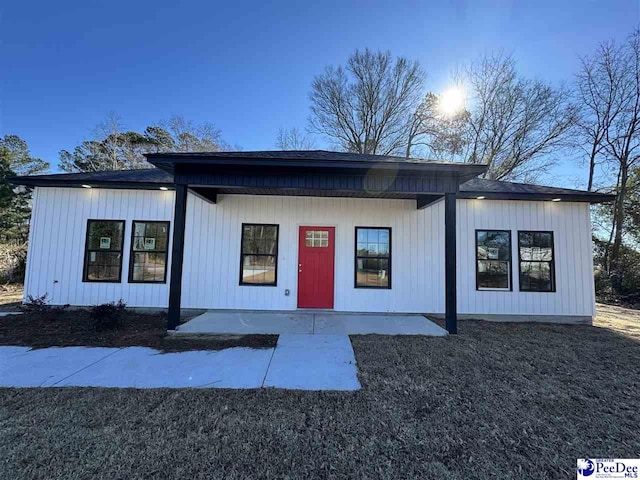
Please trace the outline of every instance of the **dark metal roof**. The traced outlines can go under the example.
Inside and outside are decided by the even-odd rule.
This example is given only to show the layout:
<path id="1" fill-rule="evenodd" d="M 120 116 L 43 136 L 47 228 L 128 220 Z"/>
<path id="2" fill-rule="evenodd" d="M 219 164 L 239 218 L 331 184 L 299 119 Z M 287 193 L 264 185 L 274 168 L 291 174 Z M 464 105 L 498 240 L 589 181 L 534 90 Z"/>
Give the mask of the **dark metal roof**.
<path id="1" fill-rule="evenodd" d="M 418 158 L 407 158 L 399 156 L 365 154 L 319 150 L 291 150 L 271 151 L 236 151 L 214 152 L 176 152 L 148 153 L 144 155 L 149 159 L 167 159 L 171 160 L 198 159 L 219 159 L 252 160 L 277 160 L 294 162 L 299 161 L 313 161 L 332 162 L 335 167 L 335 163 L 348 162 L 370 163 L 375 162 L 410 164 L 449 165 L 460 165 L 467 166 L 471 165 L 458 162 L 441 161 Z"/>
<path id="2" fill-rule="evenodd" d="M 484 179 L 476 178 L 468 181 L 460 186 L 460 191 L 457 198 L 476 198 L 481 195 L 489 199 L 520 200 L 552 200 L 557 198 L 567 201 L 576 201 L 596 203 L 601 203 L 610 202 L 615 200 L 615 195 L 562 188 Z"/>
<path id="3" fill-rule="evenodd" d="M 173 188 L 173 175 L 157 168 L 147 169 L 43 175 L 16 177 L 10 179 L 11 183 L 31 186 L 70 187 L 78 187 L 84 184 L 114 188 L 156 189 L 162 186 Z M 476 198 L 481 195 L 489 199 L 520 200 L 551 200 L 559 198 L 565 201 L 588 202 L 595 203 L 610 202 L 615 199 L 615 195 L 561 188 L 474 178 L 461 185 L 458 198 Z M 229 193 L 249 193 L 253 189 L 229 189 Z M 277 190 L 267 190 L 252 192 L 258 194 L 277 194 Z M 388 198 L 414 198 L 414 194 L 404 195 L 397 194 Z M 312 194 L 320 192 L 308 192 Z"/>
<path id="4" fill-rule="evenodd" d="M 362 154 L 319 150 L 299 150 L 297 151 L 249 151 L 227 152 L 179 152 L 149 153 L 145 155 L 150 163 L 170 173 L 175 173 L 176 165 L 206 166 L 255 167 L 270 167 L 301 168 L 306 170 L 315 169 L 316 171 L 341 169 L 348 170 L 368 170 L 372 168 L 383 170 L 394 170 L 399 171 L 456 175 L 463 181 L 478 176 L 486 171 L 487 166 L 482 164 L 474 164 L 440 161 L 416 158 L 407 158 L 395 156 Z"/>
<path id="5" fill-rule="evenodd" d="M 84 184 L 95 186 L 107 186 L 115 188 L 159 188 L 160 186 L 173 187 L 173 175 L 157 168 L 152 168 L 148 169 L 89 172 L 77 173 L 55 174 L 13 177 L 8 180 L 15 184 L 31 186 L 51 186 L 66 187 L 81 186 Z"/>

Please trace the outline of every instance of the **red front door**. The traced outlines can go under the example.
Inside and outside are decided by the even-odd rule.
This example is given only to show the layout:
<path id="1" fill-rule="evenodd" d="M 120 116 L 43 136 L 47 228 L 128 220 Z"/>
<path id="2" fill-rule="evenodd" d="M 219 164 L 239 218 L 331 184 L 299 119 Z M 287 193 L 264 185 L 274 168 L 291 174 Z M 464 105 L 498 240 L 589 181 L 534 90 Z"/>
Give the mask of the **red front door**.
<path id="1" fill-rule="evenodd" d="M 318 227 L 300 226 L 299 232 L 298 287 L 298 308 L 334 308 L 334 263 L 335 241 L 335 227 Z"/>

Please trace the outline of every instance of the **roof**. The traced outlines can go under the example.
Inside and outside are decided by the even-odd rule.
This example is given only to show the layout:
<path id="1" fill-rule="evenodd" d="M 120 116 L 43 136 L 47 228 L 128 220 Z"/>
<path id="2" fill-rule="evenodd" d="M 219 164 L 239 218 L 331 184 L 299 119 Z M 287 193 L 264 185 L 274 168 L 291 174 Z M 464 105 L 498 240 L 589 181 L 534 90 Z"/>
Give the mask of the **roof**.
<path id="1" fill-rule="evenodd" d="M 482 196 L 493 199 L 518 200 L 552 200 L 558 198 L 562 200 L 579 201 L 595 203 L 601 203 L 615 201 L 615 195 L 572 189 L 502 181 L 478 178 L 474 178 L 466 182 L 460 186 L 459 198 L 475 198 Z"/>
<path id="2" fill-rule="evenodd" d="M 62 174 L 56 174 L 16 177 L 10 179 L 12 183 L 31 186 L 79 187 L 85 184 L 115 188 L 146 188 L 173 187 L 173 175 L 158 168 L 145 169 Z M 551 200 L 559 198 L 565 201 L 587 202 L 594 203 L 610 202 L 616 199 L 614 195 L 570 189 L 485 179 L 474 178 L 461 185 L 458 198 L 476 198 L 481 195 L 489 199 L 520 200 Z"/>
<path id="3" fill-rule="evenodd" d="M 110 186 L 116 188 L 149 188 L 147 187 L 158 188 L 161 186 L 173 187 L 173 175 L 157 168 L 152 168 L 148 169 L 142 169 L 111 171 L 37 175 L 29 176 L 13 177 L 9 179 L 12 183 L 17 184 L 31 186 L 67 187 L 80 186 L 84 184 Z"/>
<path id="4" fill-rule="evenodd" d="M 396 156 L 363 154 L 346 152 L 336 152 L 321 150 L 294 150 L 292 151 L 243 151 L 221 152 L 178 152 L 148 153 L 144 155 L 150 163 L 170 173 L 174 173 L 176 165 L 243 167 L 274 167 L 297 168 L 316 171 L 340 169 L 349 170 L 367 170 L 372 168 L 387 170 L 433 174 L 455 175 L 463 181 L 485 173 L 487 165 L 432 160 L 417 158 L 408 158 Z"/>
<path id="5" fill-rule="evenodd" d="M 165 159 L 173 160 L 198 159 L 209 159 L 213 161 L 225 159 L 230 159 L 235 161 L 248 160 L 256 160 L 264 163 L 272 160 L 292 163 L 297 161 L 314 162 L 329 162 L 333 164 L 345 162 L 353 162 L 365 164 L 373 162 L 378 163 L 394 163 L 408 165 L 416 164 L 421 165 L 472 165 L 455 162 L 386 155 L 363 154 L 348 152 L 338 152 L 322 150 L 284 150 L 278 151 L 271 150 L 267 151 L 235 151 L 213 152 L 174 152 L 148 153 L 144 155 L 152 163 Z"/>

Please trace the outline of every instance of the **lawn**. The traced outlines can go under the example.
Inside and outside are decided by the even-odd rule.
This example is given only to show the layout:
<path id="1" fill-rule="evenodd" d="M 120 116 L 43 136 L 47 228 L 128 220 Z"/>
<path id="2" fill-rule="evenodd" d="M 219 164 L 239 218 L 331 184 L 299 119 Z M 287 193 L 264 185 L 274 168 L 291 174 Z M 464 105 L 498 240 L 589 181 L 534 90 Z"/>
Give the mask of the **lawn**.
<path id="1" fill-rule="evenodd" d="M 442 338 L 365 336 L 352 337 L 363 389 L 353 393 L 250 390 L 5 389 L 0 392 L 0 478 L 225 478 L 272 477 L 399 478 L 574 478 L 577 457 L 637 457 L 640 451 L 640 401 L 640 328 L 624 312 L 612 312 L 598 327 L 461 322 L 459 335 Z"/>

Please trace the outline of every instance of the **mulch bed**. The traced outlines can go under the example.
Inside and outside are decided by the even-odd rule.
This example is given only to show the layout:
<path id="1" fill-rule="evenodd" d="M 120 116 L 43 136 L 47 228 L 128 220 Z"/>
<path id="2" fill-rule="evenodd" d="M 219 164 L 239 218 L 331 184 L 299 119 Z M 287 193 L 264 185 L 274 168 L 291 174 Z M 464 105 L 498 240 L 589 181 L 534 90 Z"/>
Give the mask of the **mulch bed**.
<path id="1" fill-rule="evenodd" d="M 217 350 L 233 347 L 272 348 L 277 344 L 278 335 L 233 335 L 181 337 L 167 335 L 165 315 L 159 314 L 138 314 L 127 311 L 121 328 L 111 330 L 99 329 L 88 310 L 68 310 L 54 318 L 48 318 L 35 314 L 12 315 L 0 318 L 0 345 L 29 346 L 35 348 L 44 348 L 54 346 L 96 346 L 115 347 L 142 346 L 154 348 L 166 352 L 172 352 L 194 350 Z"/>

